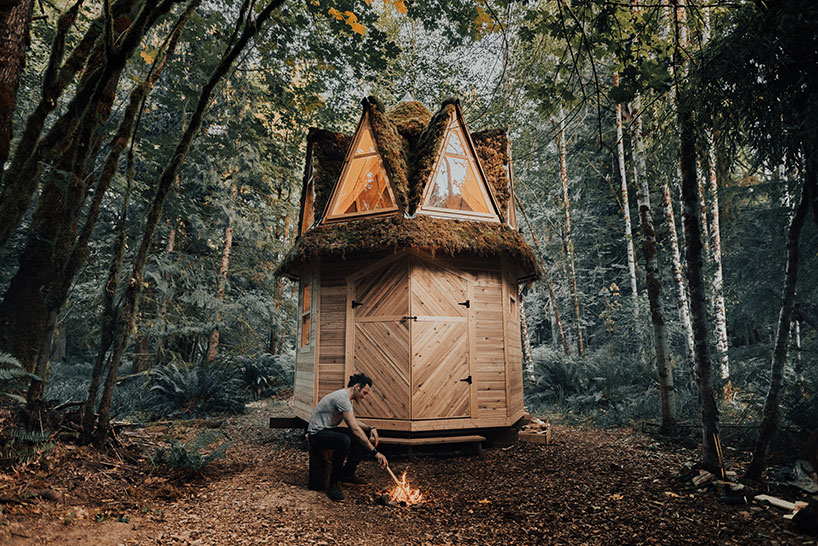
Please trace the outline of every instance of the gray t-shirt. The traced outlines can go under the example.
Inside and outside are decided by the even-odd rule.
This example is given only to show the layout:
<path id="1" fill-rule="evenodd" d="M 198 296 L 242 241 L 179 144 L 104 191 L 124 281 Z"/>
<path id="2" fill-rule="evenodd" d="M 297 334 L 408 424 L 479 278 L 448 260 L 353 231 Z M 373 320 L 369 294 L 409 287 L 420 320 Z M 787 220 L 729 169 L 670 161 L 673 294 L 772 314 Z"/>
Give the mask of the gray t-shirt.
<path id="1" fill-rule="evenodd" d="M 326 395 L 319 402 L 312 412 L 307 429 L 307 434 L 313 434 L 327 428 L 332 428 L 338 426 L 342 420 L 342 413 L 348 411 L 352 413 L 353 409 L 348 390 L 343 388 Z"/>

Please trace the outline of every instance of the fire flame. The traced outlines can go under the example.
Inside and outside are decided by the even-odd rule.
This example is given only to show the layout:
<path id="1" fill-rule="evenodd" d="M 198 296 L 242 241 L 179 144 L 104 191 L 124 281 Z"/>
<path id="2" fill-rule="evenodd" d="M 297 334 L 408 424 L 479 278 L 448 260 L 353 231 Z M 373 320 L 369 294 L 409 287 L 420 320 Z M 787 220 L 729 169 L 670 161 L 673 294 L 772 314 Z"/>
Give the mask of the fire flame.
<path id="1" fill-rule="evenodd" d="M 400 485 L 396 484 L 393 488 L 387 490 L 386 494 L 389 495 L 392 501 L 398 503 L 405 503 L 407 506 L 421 502 L 423 497 L 419 489 L 412 489 L 406 477 L 406 471 L 404 471 L 400 479 Z"/>

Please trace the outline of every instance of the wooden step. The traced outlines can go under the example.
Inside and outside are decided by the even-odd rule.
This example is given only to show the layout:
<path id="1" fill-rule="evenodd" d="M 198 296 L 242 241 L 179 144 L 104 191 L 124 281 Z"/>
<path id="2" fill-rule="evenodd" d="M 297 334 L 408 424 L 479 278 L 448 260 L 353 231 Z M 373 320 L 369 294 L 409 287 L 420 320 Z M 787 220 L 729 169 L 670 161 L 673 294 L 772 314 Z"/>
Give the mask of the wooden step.
<path id="1" fill-rule="evenodd" d="M 304 428 L 307 423 L 298 417 L 292 416 L 286 417 L 270 417 L 270 421 L 269 428 L 286 429 L 291 429 Z"/>
<path id="2" fill-rule="evenodd" d="M 465 443 L 483 442 L 487 439 L 483 436 L 479 435 L 464 435 L 460 436 L 447 436 L 433 437 L 411 438 L 387 437 L 380 436 L 379 443 L 393 445 L 405 445 L 409 446 L 442 444 Z"/>

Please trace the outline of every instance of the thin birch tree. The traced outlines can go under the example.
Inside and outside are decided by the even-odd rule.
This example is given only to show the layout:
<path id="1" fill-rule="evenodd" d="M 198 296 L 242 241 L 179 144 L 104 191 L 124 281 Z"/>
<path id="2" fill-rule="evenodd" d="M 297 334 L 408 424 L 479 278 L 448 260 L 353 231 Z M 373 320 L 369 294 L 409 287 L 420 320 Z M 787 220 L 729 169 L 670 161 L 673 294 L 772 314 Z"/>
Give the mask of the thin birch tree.
<path id="1" fill-rule="evenodd" d="M 570 210 L 570 201 L 567 168 L 567 157 L 565 137 L 565 119 L 561 107 L 558 114 L 558 120 L 552 118 L 551 122 L 553 126 L 556 138 L 559 158 L 560 176 L 562 187 L 562 203 L 565 222 L 564 226 L 566 253 L 568 258 L 569 276 L 576 324 L 578 356 L 584 357 L 585 353 L 581 317 L 580 304 L 577 283 L 573 240 Z"/>

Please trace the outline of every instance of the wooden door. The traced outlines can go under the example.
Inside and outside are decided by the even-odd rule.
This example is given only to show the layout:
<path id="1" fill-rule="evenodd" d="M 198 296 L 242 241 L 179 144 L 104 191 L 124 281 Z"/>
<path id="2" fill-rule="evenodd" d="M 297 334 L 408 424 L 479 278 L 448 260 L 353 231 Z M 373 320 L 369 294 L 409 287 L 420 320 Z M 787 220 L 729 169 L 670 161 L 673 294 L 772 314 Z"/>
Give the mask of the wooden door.
<path id="1" fill-rule="evenodd" d="M 414 257 L 412 268 L 410 290 L 410 308 L 414 320 L 411 331 L 412 365 L 412 419 L 432 419 L 465 418 L 471 415 L 473 384 L 470 348 L 469 303 L 470 284 L 467 279 L 452 271 Z"/>
<path id="2" fill-rule="evenodd" d="M 409 263 L 407 258 L 390 260 L 386 264 L 357 273 L 348 280 L 348 325 L 352 325 L 352 339 L 347 342 L 352 345 L 352 367 L 347 369 L 348 373 L 363 372 L 373 379 L 373 387 L 369 396 L 359 404 L 355 411 L 357 416 L 362 417 L 390 419 L 409 419 L 411 415 L 410 383 L 411 379 L 410 350 L 410 321 L 406 318 L 409 314 Z"/>

